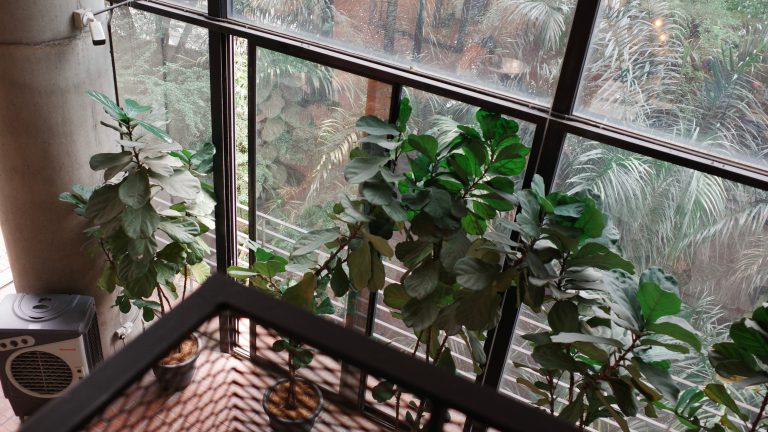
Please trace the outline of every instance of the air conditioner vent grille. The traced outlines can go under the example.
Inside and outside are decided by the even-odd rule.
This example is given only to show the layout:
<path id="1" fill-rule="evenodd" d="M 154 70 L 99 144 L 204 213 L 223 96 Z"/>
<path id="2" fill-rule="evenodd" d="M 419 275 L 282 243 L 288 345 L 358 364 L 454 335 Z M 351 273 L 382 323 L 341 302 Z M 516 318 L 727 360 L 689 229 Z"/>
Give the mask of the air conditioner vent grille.
<path id="1" fill-rule="evenodd" d="M 57 394 L 67 389 L 73 381 L 73 375 L 70 366 L 61 358 L 53 354 L 42 351 L 27 351 L 17 356 L 12 360 L 11 367 L 11 373 L 14 380 L 22 387 L 29 392 L 44 395 L 52 395 Z"/>

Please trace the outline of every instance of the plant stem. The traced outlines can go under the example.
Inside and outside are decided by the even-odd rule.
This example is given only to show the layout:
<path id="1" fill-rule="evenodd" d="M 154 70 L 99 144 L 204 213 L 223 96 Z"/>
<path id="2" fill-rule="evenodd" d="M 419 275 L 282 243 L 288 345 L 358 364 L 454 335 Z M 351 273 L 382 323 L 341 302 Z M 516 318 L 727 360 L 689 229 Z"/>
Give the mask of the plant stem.
<path id="1" fill-rule="evenodd" d="M 163 297 L 160 285 L 159 284 L 155 286 L 158 294 L 158 301 L 160 305 L 161 311 L 161 316 L 165 316 L 165 309 L 163 301 Z"/>
<path id="2" fill-rule="evenodd" d="M 768 406 L 768 386 L 766 386 L 766 392 L 763 399 L 761 406 L 757 415 L 755 418 L 750 430 L 750 432 L 756 432 L 759 425 L 765 412 L 766 406 Z"/>
<path id="3" fill-rule="evenodd" d="M 574 388 L 575 380 L 573 372 L 569 372 L 569 385 L 568 400 L 569 404 L 573 402 Z"/>
<path id="4" fill-rule="evenodd" d="M 182 301 L 184 301 L 186 296 L 189 267 L 186 264 L 184 267 L 184 277 L 183 284 Z"/>
<path id="5" fill-rule="evenodd" d="M 350 231 L 350 233 L 346 240 L 339 244 L 337 248 L 319 268 L 315 272 L 315 276 L 320 276 L 324 270 L 328 271 L 328 267 L 333 260 L 340 254 L 357 235 L 361 231 L 363 227 L 363 223 L 357 223 Z"/>
<path id="6" fill-rule="evenodd" d="M 399 432 L 400 428 L 400 405 L 402 394 L 402 392 L 398 391 L 396 395 L 395 418 L 395 432 Z"/>
<path id="7" fill-rule="evenodd" d="M 290 409 L 294 409 L 297 405 L 296 396 L 296 371 L 294 367 L 293 355 L 289 349 L 289 384 L 288 399 L 286 403 L 286 408 Z"/>

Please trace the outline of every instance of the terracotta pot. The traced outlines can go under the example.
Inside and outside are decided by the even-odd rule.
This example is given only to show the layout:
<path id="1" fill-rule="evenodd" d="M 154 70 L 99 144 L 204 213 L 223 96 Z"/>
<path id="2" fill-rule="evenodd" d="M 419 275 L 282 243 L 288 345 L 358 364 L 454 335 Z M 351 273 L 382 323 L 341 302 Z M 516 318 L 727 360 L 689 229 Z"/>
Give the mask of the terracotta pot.
<path id="1" fill-rule="evenodd" d="M 262 404 L 264 410 L 269 417 L 272 430 L 276 432 L 307 432 L 311 431 L 316 420 L 322 411 L 324 401 L 322 392 L 318 386 L 306 380 L 300 379 L 304 384 L 309 385 L 319 397 L 318 405 L 312 414 L 308 418 L 297 420 L 291 420 L 272 415 L 267 408 L 267 403 L 270 395 L 277 386 L 290 380 L 286 378 L 278 381 L 267 389 L 263 395 Z"/>
<path id="2" fill-rule="evenodd" d="M 168 392 L 177 392 L 182 390 L 190 384 L 194 376 L 196 369 L 196 362 L 203 348 L 202 339 L 196 334 L 190 336 L 195 339 L 198 348 L 196 354 L 182 363 L 177 364 L 165 365 L 157 364 L 152 368 L 153 372 L 157 379 L 158 383 L 162 389 Z"/>

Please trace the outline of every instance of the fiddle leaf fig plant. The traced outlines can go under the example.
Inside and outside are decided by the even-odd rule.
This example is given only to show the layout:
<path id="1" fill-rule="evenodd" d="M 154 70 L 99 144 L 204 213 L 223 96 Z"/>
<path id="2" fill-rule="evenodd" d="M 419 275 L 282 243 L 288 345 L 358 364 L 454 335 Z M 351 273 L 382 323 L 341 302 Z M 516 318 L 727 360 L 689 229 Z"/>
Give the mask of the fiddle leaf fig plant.
<path id="1" fill-rule="evenodd" d="M 296 281 L 288 277 L 287 268 L 289 263 L 287 259 L 263 248 L 254 242 L 249 240 L 245 244 L 253 253 L 253 264 L 248 268 L 236 266 L 228 268 L 228 274 L 237 279 L 244 281 L 270 295 L 318 315 L 332 314 L 336 311 L 330 299 L 326 294 L 324 289 L 330 284 L 330 276 L 327 271 L 320 279 L 314 272 L 306 272 L 300 280 Z M 297 393 L 296 386 L 299 370 L 309 365 L 314 359 L 314 352 L 300 342 L 286 337 L 282 337 L 273 343 L 272 350 L 276 352 L 287 352 L 287 366 L 289 381 L 288 399 L 285 404 L 288 409 L 295 409 L 297 405 Z"/>
<path id="2" fill-rule="evenodd" d="M 150 321 L 170 308 L 173 299 L 184 298 L 192 280 L 202 281 L 210 275 L 210 269 L 203 259 L 210 249 L 200 237 L 214 227 L 211 216 L 215 203 L 210 185 L 200 181 L 211 171 L 214 148 L 208 143 L 196 152 L 184 149 L 147 118 L 153 109 L 128 98 L 122 107 L 101 92 L 89 91 L 88 95 L 102 105 L 115 124 L 101 123 L 119 133 L 114 152 L 96 154 L 90 158 L 90 168 L 95 171 L 103 171 L 103 183 L 93 188 L 75 185 L 72 191 L 61 194 L 60 199 L 75 206 L 75 212 L 88 220 L 89 226 L 86 232 L 105 259 L 105 266 L 97 284 L 110 294 L 120 287 L 115 304 L 121 312 L 128 313 L 134 307 L 141 309 L 144 321 Z M 163 209 L 155 199 L 159 196 L 174 203 Z"/>

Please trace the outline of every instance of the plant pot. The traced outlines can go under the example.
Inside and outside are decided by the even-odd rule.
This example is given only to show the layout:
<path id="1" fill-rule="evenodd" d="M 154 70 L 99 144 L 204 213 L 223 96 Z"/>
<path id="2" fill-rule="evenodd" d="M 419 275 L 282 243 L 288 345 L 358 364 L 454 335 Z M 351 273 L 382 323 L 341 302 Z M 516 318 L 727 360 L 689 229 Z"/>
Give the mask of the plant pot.
<path id="1" fill-rule="evenodd" d="M 270 425 L 273 431 L 278 432 L 307 432 L 311 431 L 316 420 L 322 411 L 324 401 L 322 392 L 318 386 L 306 380 L 300 379 L 298 380 L 312 389 L 318 398 L 317 406 L 309 416 L 301 419 L 290 419 L 281 417 L 273 414 L 268 407 L 268 402 L 272 394 L 278 386 L 289 381 L 287 378 L 278 381 L 267 389 L 264 394 L 262 401 L 262 405 L 270 420 Z"/>
<path id="2" fill-rule="evenodd" d="M 196 362 L 203 348 L 202 340 L 197 334 L 193 334 L 189 337 L 197 342 L 197 351 L 192 357 L 188 358 L 182 362 L 173 364 L 156 364 L 152 369 L 159 385 L 164 391 L 171 392 L 175 392 L 180 391 L 187 387 L 191 382 L 194 376 L 196 368 Z"/>

